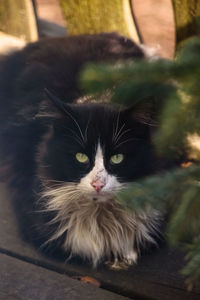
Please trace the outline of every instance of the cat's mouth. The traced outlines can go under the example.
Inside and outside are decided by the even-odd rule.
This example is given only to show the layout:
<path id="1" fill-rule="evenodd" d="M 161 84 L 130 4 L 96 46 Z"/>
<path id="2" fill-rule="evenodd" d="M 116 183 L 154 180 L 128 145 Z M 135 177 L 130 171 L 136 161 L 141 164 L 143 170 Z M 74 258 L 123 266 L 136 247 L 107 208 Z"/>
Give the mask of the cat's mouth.
<path id="1" fill-rule="evenodd" d="M 103 192 L 105 193 L 99 193 L 97 194 L 95 193 L 83 195 L 87 198 L 87 200 L 91 201 L 95 203 L 99 203 L 102 202 L 100 203 L 106 202 L 114 198 L 114 194 L 112 193 L 107 193 Z"/>

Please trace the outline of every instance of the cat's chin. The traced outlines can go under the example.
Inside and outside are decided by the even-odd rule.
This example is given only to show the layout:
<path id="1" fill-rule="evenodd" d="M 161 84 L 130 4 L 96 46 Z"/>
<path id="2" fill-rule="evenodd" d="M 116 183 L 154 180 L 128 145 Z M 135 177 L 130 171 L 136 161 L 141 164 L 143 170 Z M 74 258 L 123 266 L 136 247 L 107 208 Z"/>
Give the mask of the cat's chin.
<path id="1" fill-rule="evenodd" d="M 105 203 L 111 201 L 113 201 L 114 197 L 114 195 L 110 193 L 109 194 L 107 193 L 102 193 L 104 194 L 100 194 L 84 195 L 85 198 L 87 198 L 85 199 L 94 203 Z"/>

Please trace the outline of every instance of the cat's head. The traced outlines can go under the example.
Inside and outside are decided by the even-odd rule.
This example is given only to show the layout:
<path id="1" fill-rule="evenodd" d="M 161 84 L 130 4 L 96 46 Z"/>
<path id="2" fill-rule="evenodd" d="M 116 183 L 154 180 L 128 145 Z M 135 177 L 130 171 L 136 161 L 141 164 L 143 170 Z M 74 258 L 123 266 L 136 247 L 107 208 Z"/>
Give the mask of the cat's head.
<path id="1" fill-rule="evenodd" d="M 126 183 L 133 181 L 154 171 L 156 167 L 156 161 L 152 144 L 151 130 L 151 126 L 142 115 L 133 109 L 129 109 L 110 106 L 109 104 L 65 104 L 55 97 L 50 95 L 57 109 L 51 116 L 51 126 L 40 145 L 38 158 L 39 170 L 42 180 L 50 184 L 59 183 L 63 185 L 71 184 L 79 190 L 86 199 L 93 201 L 105 201 L 112 198 Z"/>

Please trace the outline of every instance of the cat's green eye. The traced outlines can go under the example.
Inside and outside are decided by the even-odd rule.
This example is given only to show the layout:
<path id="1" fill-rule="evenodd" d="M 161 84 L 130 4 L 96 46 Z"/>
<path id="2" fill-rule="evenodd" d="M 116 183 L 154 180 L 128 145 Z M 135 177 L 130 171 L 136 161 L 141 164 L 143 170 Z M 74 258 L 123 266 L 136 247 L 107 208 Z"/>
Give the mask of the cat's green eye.
<path id="1" fill-rule="evenodd" d="M 118 154 L 111 156 L 110 161 L 112 164 L 120 164 L 124 159 L 124 155 L 122 154 Z"/>
<path id="2" fill-rule="evenodd" d="M 76 159 L 81 163 L 88 163 L 89 161 L 89 159 L 87 155 L 83 153 L 76 153 Z"/>

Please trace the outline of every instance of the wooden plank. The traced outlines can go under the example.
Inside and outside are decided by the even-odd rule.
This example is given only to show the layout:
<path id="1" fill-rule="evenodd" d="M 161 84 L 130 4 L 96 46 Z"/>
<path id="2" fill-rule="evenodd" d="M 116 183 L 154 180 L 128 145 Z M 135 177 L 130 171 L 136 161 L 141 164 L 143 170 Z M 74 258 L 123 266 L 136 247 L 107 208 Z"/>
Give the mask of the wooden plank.
<path id="1" fill-rule="evenodd" d="M 161 0 L 157 1 L 153 0 L 147 0 L 143 1 L 139 0 L 132 0 L 133 7 L 138 26 L 143 39 L 143 41 L 146 46 L 155 48 L 156 53 L 164 57 L 172 59 L 174 57 L 175 47 L 175 25 L 174 14 L 171 0 Z"/>
<path id="2" fill-rule="evenodd" d="M 66 36 L 67 33 L 66 24 L 63 13 L 60 6 L 59 0 L 35 0 L 37 17 L 38 30 L 39 34 L 40 37 L 44 37 L 49 36 L 49 37 L 58 36 Z"/>
<path id="3" fill-rule="evenodd" d="M 66 27 L 66 20 L 65 20 L 63 12 L 61 8 L 59 0 L 35 0 L 37 11 L 38 18 L 45 20 L 49 22 L 58 24 L 61 26 Z"/>
<path id="4" fill-rule="evenodd" d="M 34 41 L 38 39 L 37 25 L 36 22 L 33 8 L 32 1 L 30 0 L 9 0 L 5 1 L 0 1 L 0 30 L 8 34 L 13 35 L 27 42 Z"/>
<path id="5" fill-rule="evenodd" d="M 199 23 L 200 22 L 196 20 L 199 20 L 200 14 L 200 2 L 197 0 L 189 0 L 191 1 L 185 0 L 173 0 L 172 2 L 174 11 L 174 15 L 176 24 L 176 46 L 177 50 L 186 39 L 197 36 L 200 34 Z"/>
<path id="6" fill-rule="evenodd" d="M 162 249 L 159 249 L 152 254 L 141 258 L 137 265 L 125 271 L 113 271 L 101 266 L 95 270 L 88 265 L 72 264 L 61 264 L 45 258 L 20 239 L 15 219 L 10 202 L 10 196 L 4 185 L 1 186 L 0 201 L 0 237 L 0 251 L 19 258 L 56 271 L 61 273 L 65 273 L 69 275 L 75 275 L 90 276 L 98 279 L 101 283 L 103 288 L 113 291 L 125 296 L 140 298 L 148 298 L 167 300 L 171 299 L 190 300 L 195 300 L 200 299 L 200 288 L 196 288 L 190 293 L 186 291 L 183 277 L 179 274 L 179 270 L 182 268 L 184 261 L 184 254 L 176 250 L 171 250 L 166 247 Z"/>
<path id="7" fill-rule="evenodd" d="M 81 2 L 81 6 L 79 1 L 69 0 L 60 0 L 61 5 L 63 13 L 66 19 L 68 33 L 73 35 L 89 33 L 90 34 L 95 33 L 106 32 L 110 32 L 117 31 L 122 34 L 130 37 L 136 41 L 136 42 L 140 42 L 132 15 L 131 11 L 130 2 L 129 0 L 119 0 L 105 1 L 103 6 L 101 0 L 92 0 L 94 1 L 82 0 Z"/>
<path id="8" fill-rule="evenodd" d="M 25 41 L 22 39 L 17 38 L 13 36 L 6 34 L 0 31 L 0 54 L 4 54 L 10 52 L 24 47 L 25 45 Z"/>
<path id="9" fill-rule="evenodd" d="M 120 296 L 88 284 L 72 279 L 67 276 L 34 265 L 0 253 L 0 264 L 1 268 L 0 272 L 0 299 L 25 299 L 30 300 L 47 299 L 49 300 L 78 299 L 116 300 L 125 300 L 129 298 Z"/>

